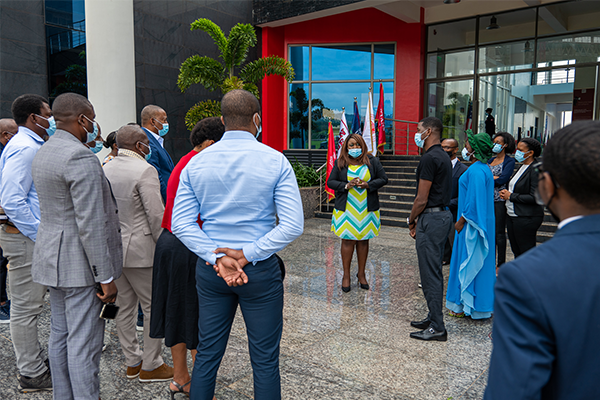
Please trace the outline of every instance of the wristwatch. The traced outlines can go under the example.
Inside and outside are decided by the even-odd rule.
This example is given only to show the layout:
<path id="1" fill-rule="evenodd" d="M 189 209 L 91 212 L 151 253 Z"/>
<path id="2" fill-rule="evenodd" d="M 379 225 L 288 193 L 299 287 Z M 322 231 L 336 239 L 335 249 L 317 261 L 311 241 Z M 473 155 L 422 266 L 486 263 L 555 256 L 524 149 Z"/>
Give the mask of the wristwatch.
<path id="1" fill-rule="evenodd" d="M 410 226 L 410 216 L 409 218 L 408 216 L 406 221 L 409 226 Z"/>

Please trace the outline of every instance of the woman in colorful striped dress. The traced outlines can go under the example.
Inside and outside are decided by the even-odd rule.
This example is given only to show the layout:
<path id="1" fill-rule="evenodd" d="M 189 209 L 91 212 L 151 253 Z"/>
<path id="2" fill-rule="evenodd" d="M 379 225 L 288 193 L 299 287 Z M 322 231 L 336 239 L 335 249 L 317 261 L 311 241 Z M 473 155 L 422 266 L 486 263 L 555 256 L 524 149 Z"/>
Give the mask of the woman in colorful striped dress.
<path id="1" fill-rule="evenodd" d="M 344 273 L 342 280 L 342 288 L 343 292 L 349 292 L 351 288 L 350 270 L 354 249 L 356 248 L 358 263 L 358 284 L 362 289 L 369 290 L 369 286 L 365 274 L 365 269 L 369 246 L 369 239 L 379 236 L 380 220 L 378 189 L 387 184 L 388 179 L 382 166 L 378 159 L 367 152 L 366 144 L 361 135 L 355 134 L 350 134 L 345 141 L 327 182 L 328 187 L 335 191 L 335 208 L 333 213 L 331 230 L 342 239 L 341 254 Z"/>

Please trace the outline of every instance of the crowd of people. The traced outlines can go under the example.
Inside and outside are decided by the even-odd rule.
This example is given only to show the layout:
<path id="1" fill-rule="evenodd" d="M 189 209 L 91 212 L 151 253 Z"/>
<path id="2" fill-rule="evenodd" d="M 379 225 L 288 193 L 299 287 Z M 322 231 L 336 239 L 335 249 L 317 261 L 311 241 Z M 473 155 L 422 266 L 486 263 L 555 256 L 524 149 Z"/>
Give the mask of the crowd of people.
<path id="1" fill-rule="evenodd" d="M 12 104 L 13 119 L 0 119 L 0 245 L 3 251 L 0 296 L 0 322 L 10 321 L 20 392 L 52 390 L 56 399 L 99 399 L 99 368 L 106 317 L 112 309 L 125 362 L 124 376 L 144 382 L 168 381 L 172 399 L 178 392 L 202 400 L 214 399 L 216 377 L 238 305 L 246 323 L 256 399 L 280 399 L 279 349 L 283 325 L 283 281 L 286 266 L 277 253 L 303 233 L 304 218 L 295 174 L 285 156 L 256 140 L 262 131 L 259 101 L 248 91 L 234 90 L 222 97 L 222 117 L 202 119 L 190 132 L 191 151 L 175 165 L 163 145 L 169 128 L 166 110 L 152 104 L 142 108 L 140 125 L 129 122 L 103 140 L 92 104 L 83 96 L 68 92 L 57 97 L 51 107 L 45 98 L 29 94 L 19 96 Z M 495 314 L 493 351 L 486 399 L 505 398 L 567 398 L 574 383 L 584 395 L 598 394 L 593 382 L 594 361 L 584 355 L 600 348 L 589 331 L 579 337 L 589 349 L 575 348 L 569 338 L 574 334 L 562 321 L 600 313 L 598 274 L 593 271 L 598 254 L 600 182 L 596 151 L 600 148 L 600 122 L 575 123 L 556 133 L 545 148 L 543 163 L 537 162 L 543 147 L 535 139 L 525 138 L 516 143 L 508 132 L 468 134 L 461 154 L 465 164 L 458 159 L 459 145 L 455 139 L 442 139 L 442 121 L 429 116 L 418 123 L 415 144 L 423 150 L 416 173 L 416 195 L 407 223 L 416 247 L 421 284 L 429 313 L 421 320 L 412 321 L 414 340 L 448 341 L 444 320 L 444 264 L 450 264 L 445 305 L 450 316 L 485 320 Z M 341 239 L 342 293 L 350 292 L 353 253 L 357 254 L 357 287 L 370 290 L 365 270 L 370 240 L 379 235 L 381 223 L 378 190 L 389 182 L 379 159 L 370 155 L 361 134 L 347 136 L 327 183 L 336 193 L 331 229 Z M 48 360 L 44 358 L 36 326 L 48 290 L 52 316 Z M 554 243 L 536 247 L 536 233 L 544 219 L 544 206 L 560 222 Z M 516 260 L 505 264 L 506 230 Z M 163 342 L 171 351 L 174 366 L 167 365 L 162 357 Z M 141 317 L 144 341 L 143 352 L 139 345 L 136 330 Z M 96 155 L 104 146 L 111 152 L 101 163 Z M 187 366 L 188 349 L 195 361 L 191 376 Z M 6 274 L 9 282 L 10 301 L 6 292 Z M 576 374 L 579 365 L 589 372 Z"/>

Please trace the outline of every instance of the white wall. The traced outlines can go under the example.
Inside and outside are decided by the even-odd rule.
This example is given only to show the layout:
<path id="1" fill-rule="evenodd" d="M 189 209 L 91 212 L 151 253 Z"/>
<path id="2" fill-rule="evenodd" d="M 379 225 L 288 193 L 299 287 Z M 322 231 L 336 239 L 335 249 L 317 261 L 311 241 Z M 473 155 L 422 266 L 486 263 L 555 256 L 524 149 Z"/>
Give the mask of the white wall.
<path id="1" fill-rule="evenodd" d="M 136 122 L 135 52 L 134 39 L 134 21 L 133 0 L 85 0 L 86 45 L 88 97 L 94 107 L 96 115 L 96 120 L 101 127 L 104 140 L 110 132 L 130 122 Z M 105 149 L 98 155 L 102 160 L 109 150 Z"/>

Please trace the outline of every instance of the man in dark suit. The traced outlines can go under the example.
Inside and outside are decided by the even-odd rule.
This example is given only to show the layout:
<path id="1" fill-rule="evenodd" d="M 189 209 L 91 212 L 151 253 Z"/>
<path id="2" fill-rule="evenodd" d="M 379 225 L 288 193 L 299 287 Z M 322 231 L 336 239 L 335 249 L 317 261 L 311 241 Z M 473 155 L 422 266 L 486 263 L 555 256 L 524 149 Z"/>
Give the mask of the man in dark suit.
<path id="1" fill-rule="evenodd" d="M 600 275 L 597 270 L 600 257 L 600 167 L 600 121 L 578 121 L 556 132 L 545 148 L 543 163 L 538 169 L 538 189 L 536 197 L 559 221 L 558 230 L 551 240 L 530 250 L 501 268 L 495 289 L 493 340 L 494 347 L 490 363 L 488 383 L 484 399 L 567 399 L 571 400 L 600 398 L 598 357 L 600 346 L 597 333 L 600 329 Z"/>
<path id="2" fill-rule="evenodd" d="M 167 121 L 167 113 L 161 108 L 155 105 L 147 105 L 142 109 L 141 116 L 141 125 L 149 140 L 151 151 L 148 162 L 155 167 L 158 173 L 160 182 L 161 194 L 164 202 L 166 202 L 166 189 L 169 178 L 174 167 L 174 164 L 169 154 L 164 148 L 164 136 L 169 132 L 169 125 Z"/>
<path id="3" fill-rule="evenodd" d="M 460 162 L 457 157 L 458 147 L 459 145 L 457 140 L 452 138 L 448 138 L 441 141 L 442 148 L 450 157 L 452 165 L 452 193 L 449 208 L 453 216 L 453 222 L 457 223 L 458 195 L 458 182 L 463 173 L 467 170 L 467 166 Z M 444 254 L 443 264 L 446 265 L 450 263 L 454 238 L 455 230 L 452 229 L 446 242 Z"/>
<path id="4" fill-rule="evenodd" d="M 495 120 L 492 114 L 493 110 L 492 108 L 487 108 L 486 111 L 485 130 L 492 139 L 496 132 L 495 121 Z"/>

